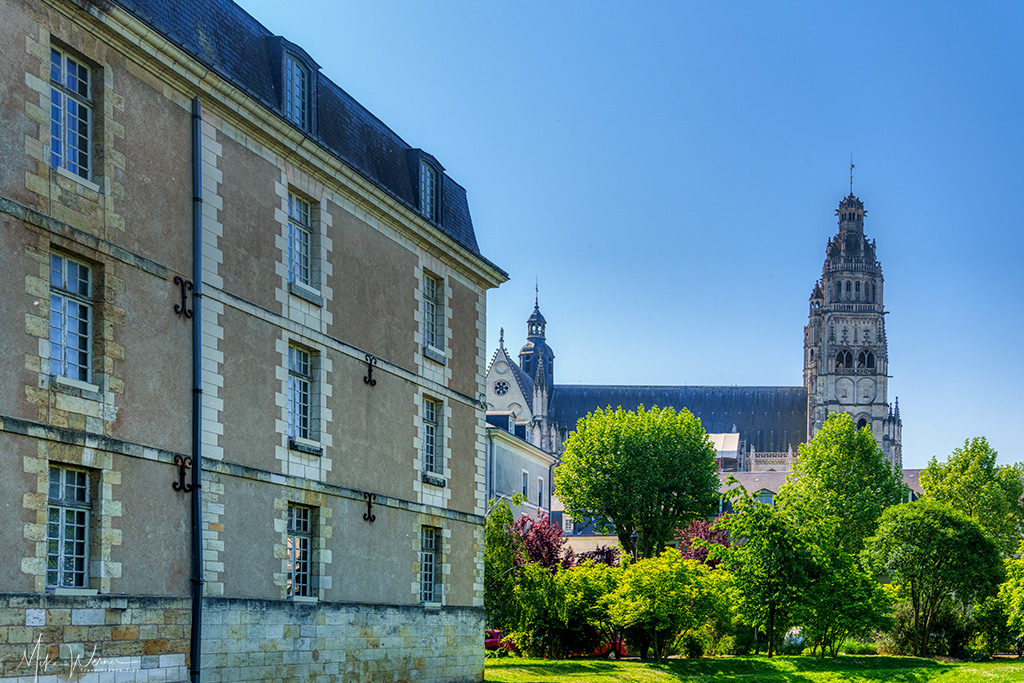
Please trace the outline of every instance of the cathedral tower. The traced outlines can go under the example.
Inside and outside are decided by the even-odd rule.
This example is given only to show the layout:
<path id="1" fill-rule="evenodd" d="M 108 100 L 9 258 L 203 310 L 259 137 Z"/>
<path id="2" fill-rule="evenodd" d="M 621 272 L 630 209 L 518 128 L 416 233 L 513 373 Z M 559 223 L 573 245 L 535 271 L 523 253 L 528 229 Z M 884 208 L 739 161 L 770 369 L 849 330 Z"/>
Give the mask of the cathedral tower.
<path id="1" fill-rule="evenodd" d="M 539 299 L 527 321 L 527 341 L 520 351 L 520 366 L 523 372 L 533 380 L 532 412 L 533 416 L 533 433 L 532 442 L 546 452 L 554 452 L 555 446 L 549 413 L 550 389 L 554 386 L 553 367 L 554 354 L 546 342 L 545 330 L 547 322 L 539 309 Z"/>
<path id="2" fill-rule="evenodd" d="M 839 231 L 829 242 L 821 278 L 815 285 L 810 298 L 809 320 L 805 329 L 804 356 L 804 380 L 808 398 L 808 440 L 822 427 L 828 412 L 850 413 L 858 427 L 868 426 L 885 454 L 897 469 L 902 466 L 901 427 L 898 404 L 893 409 L 887 400 L 888 360 L 884 315 L 882 267 L 876 258 L 875 243 L 864 235 L 865 205 L 851 193 L 840 202 L 837 212 Z"/>

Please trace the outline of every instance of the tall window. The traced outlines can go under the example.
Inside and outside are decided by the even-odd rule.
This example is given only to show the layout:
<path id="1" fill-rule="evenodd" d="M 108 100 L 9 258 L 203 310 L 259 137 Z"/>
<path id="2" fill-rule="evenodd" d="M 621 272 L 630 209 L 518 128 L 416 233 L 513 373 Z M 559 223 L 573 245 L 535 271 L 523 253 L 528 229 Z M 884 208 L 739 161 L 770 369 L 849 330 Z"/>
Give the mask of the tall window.
<path id="1" fill-rule="evenodd" d="M 529 481 L 529 473 L 523 469 L 522 473 L 521 490 L 523 496 L 528 499 Z"/>
<path id="2" fill-rule="evenodd" d="M 538 507 L 544 507 L 544 481 L 542 477 L 538 477 L 537 482 L 537 492 L 538 490 L 537 503 Z"/>
<path id="3" fill-rule="evenodd" d="M 440 602 L 440 580 L 439 564 L 440 529 L 424 526 L 421 532 L 421 541 L 420 564 L 421 570 L 420 583 L 421 603 Z"/>
<path id="4" fill-rule="evenodd" d="M 51 108 L 50 113 L 50 132 L 51 166 L 63 168 L 83 178 L 90 176 L 92 103 L 90 92 L 91 69 L 57 48 L 51 48 L 50 81 Z"/>
<path id="5" fill-rule="evenodd" d="M 432 347 L 439 350 L 444 348 L 443 303 L 443 281 L 435 276 L 424 273 L 423 282 L 423 321 L 424 327 L 423 334 L 425 346 Z"/>
<path id="6" fill-rule="evenodd" d="M 289 382 L 288 389 L 288 436 L 295 438 L 312 439 L 316 436 L 313 428 L 312 409 L 313 385 L 313 377 L 312 354 L 307 351 L 294 346 L 289 346 L 288 355 Z"/>
<path id="7" fill-rule="evenodd" d="M 420 207 L 422 215 L 429 220 L 437 222 L 437 173 L 433 166 L 425 162 L 421 161 L 420 166 Z"/>
<path id="8" fill-rule="evenodd" d="M 296 505 L 288 505 L 287 547 L 287 593 L 288 597 L 299 596 L 310 596 L 312 584 L 312 563 L 311 559 L 313 535 L 313 511 L 309 508 Z"/>
<path id="9" fill-rule="evenodd" d="M 92 331 L 92 275 L 89 266 L 62 255 L 50 254 L 50 310 L 49 331 L 50 353 L 50 374 L 83 381 L 89 381 L 90 370 Z"/>
<path id="10" fill-rule="evenodd" d="M 47 587 L 86 587 L 88 579 L 88 541 L 90 497 L 88 472 L 81 470 L 56 466 L 50 466 L 49 471 L 47 552 Z"/>
<path id="11" fill-rule="evenodd" d="M 443 403 L 424 397 L 423 404 L 422 422 L 423 464 L 424 472 L 438 474 L 443 473 L 443 432 L 442 427 Z"/>
<path id="12" fill-rule="evenodd" d="M 288 208 L 289 222 L 288 239 L 289 281 L 297 282 L 312 287 L 311 252 L 312 246 L 311 207 L 310 203 L 289 192 L 288 199 Z"/>
<path id="13" fill-rule="evenodd" d="M 289 55 L 286 56 L 284 110 L 285 117 L 304 129 L 309 127 L 309 71 L 293 57 Z"/>

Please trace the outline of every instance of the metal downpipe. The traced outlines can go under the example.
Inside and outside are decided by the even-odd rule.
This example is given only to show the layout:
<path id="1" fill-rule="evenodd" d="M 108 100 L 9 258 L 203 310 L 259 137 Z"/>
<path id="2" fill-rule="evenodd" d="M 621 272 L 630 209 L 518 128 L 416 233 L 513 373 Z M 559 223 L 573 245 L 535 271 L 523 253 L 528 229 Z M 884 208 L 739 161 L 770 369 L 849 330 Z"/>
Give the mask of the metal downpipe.
<path id="1" fill-rule="evenodd" d="M 202 527 L 201 484 L 202 454 L 202 282 L 202 116 L 200 99 L 197 95 L 192 101 L 192 255 L 193 307 L 192 346 L 192 486 L 191 513 L 192 531 L 191 535 L 192 563 L 191 592 L 192 597 L 190 647 L 190 679 L 192 683 L 200 683 L 201 677 L 202 602 L 203 594 Z"/>

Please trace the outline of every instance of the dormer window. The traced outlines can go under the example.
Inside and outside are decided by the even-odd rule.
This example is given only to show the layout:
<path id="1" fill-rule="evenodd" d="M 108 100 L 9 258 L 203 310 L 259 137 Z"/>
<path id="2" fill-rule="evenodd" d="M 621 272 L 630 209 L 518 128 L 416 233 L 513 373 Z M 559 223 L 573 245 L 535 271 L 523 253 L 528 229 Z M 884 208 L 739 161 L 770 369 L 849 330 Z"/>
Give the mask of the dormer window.
<path id="1" fill-rule="evenodd" d="M 310 108 L 309 85 L 310 78 L 308 69 L 290 54 L 285 56 L 284 90 L 283 107 L 285 117 L 301 128 L 308 129 L 310 120 L 309 113 Z"/>
<path id="2" fill-rule="evenodd" d="M 420 209 L 423 216 L 431 222 L 437 222 L 437 189 L 438 185 L 437 180 L 437 172 L 435 168 L 426 161 L 420 161 Z"/>

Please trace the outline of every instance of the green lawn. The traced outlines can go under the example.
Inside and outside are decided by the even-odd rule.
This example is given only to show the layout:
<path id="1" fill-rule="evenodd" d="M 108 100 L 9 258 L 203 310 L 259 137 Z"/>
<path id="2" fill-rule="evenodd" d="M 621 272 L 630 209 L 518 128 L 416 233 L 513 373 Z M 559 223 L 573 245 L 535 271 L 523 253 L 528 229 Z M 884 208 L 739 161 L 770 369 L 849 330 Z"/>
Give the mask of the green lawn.
<path id="1" fill-rule="evenodd" d="M 859 683 L 863 682 L 946 683 L 1007 683 L 1024 681 L 1024 661 L 1004 660 L 978 664 L 949 664 L 926 659 L 876 656 L 843 656 L 836 660 L 801 657 L 778 657 L 770 660 L 762 657 L 741 657 L 671 660 L 664 666 L 634 660 L 618 661 L 596 660 L 551 660 L 506 658 L 486 660 L 485 681 L 497 683 L 534 683 L 595 682 L 658 683 L 726 681 L 781 683 Z"/>

